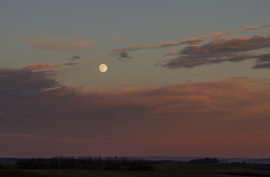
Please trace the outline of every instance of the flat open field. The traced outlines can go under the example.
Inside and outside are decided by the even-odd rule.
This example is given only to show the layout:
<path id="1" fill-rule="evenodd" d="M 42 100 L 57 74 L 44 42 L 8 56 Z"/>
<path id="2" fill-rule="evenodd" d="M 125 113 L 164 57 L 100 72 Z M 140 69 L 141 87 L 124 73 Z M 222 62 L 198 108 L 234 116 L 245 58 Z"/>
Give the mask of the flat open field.
<path id="1" fill-rule="evenodd" d="M 120 171 L 98 170 L 32 170 L 10 169 L 4 169 L 0 170 L 0 177 L 228 177 L 232 176 L 237 177 L 270 177 L 270 165 L 246 164 L 190 164 L 184 163 L 180 164 L 172 163 L 170 164 L 156 164 L 154 171 Z"/>

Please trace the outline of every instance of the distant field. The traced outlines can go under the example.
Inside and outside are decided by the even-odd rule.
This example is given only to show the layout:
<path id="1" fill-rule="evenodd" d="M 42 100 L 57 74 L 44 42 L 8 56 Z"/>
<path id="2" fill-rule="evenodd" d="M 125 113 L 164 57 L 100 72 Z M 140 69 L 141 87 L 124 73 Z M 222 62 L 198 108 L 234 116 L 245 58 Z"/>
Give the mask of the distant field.
<path id="1" fill-rule="evenodd" d="M 181 164 L 171 163 L 169 164 L 155 164 L 155 169 L 152 171 L 120 171 L 98 170 L 43 170 L 32 170 L 10 169 L 4 169 L 0 170 L 0 177 L 233 177 L 270 177 L 270 165 L 246 164 L 193 164 L 183 163 Z"/>

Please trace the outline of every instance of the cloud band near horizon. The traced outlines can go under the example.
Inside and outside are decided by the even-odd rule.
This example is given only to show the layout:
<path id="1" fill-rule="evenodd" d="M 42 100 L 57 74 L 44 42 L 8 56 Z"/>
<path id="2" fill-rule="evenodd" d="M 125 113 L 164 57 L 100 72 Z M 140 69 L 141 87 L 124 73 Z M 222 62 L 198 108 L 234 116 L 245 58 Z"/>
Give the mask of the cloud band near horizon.
<path id="1" fill-rule="evenodd" d="M 269 92 L 270 84 L 267 79 L 253 78 L 245 76 L 239 77 L 232 77 L 221 81 L 187 82 L 180 84 L 154 88 L 137 88 L 126 89 L 116 92 L 83 92 L 81 87 L 65 87 L 54 79 L 54 73 L 42 70 L 34 70 L 35 66 L 12 69 L 1 69 L 0 101 L 0 135 L 28 134 L 35 135 L 24 139 L 14 136 L 8 140 L 6 136 L 0 136 L 1 141 L 9 144 L 3 147 L 3 152 L 7 152 L 21 155 L 29 150 L 38 147 L 43 144 L 44 148 L 49 148 L 54 141 L 48 141 L 42 138 L 33 146 L 29 145 L 21 147 L 20 151 L 10 149 L 10 144 L 17 142 L 20 138 L 20 144 L 24 144 L 37 136 L 52 137 L 56 134 L 64 138 L 72 137 L 76 139 L 106 139 L 111 140 L 115 143 L 108 148 L 104 147 L 108 144 L 101 145 L 79 142 L 64 151 L 82 155 L 81 148 L 94 149 L 91 153 L 96 153 L 99 146 L 102 150 L 97 152 L 102 154 L 121 155 L 130 152 L 137 154 L 158 154 L 167 153 L 171 155 L 184 154 L 198 154 L 202 155 L 211 152 L 215 155 L 233 156 L 240 153 L 244 156 L 252 154 L 257 157 L 270 155 L 263 150 L 270 148 L 270 144 L 266 143 L 270 134 L 268 126 L 270 122 L 269 116 L 270 96 Z M 44 155 L 56 155 L 66 143 L 55 143 L 56 149 L 48 152 Z M 242 146 L 249 146 L 253 143 L 259 144 L 256 149 L 248 148 L 244 150 L 237 149 Z M 127 85 L 119 84 L 119 86 L 132 86 L 131 84 Z M 152 148 L 154 142 L 156 149 Z M 203 146 L 205 151 L 201 151 Z M 245 139 L 246 135 L 250 138 Z M 136 148 L 139 144 L 140 148 Z"/>

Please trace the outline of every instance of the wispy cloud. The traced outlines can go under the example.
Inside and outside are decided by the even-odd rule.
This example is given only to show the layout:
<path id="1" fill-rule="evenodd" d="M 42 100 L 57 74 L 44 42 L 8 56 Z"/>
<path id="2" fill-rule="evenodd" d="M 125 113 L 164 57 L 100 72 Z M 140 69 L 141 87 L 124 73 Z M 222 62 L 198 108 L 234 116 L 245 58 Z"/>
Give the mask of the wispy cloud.
<path id="1" fill-rule="evenodd" d="M 94 43 L 93 41 L 89 40 L 83 40 L 74 38 L 70 38 L 66 37 L 67 38 L 62 37 L 44 36 L 19 36 L 15 39 L 26 40 L 30 43 L 29 47 L 35 49 L 55 50 L 60 51 L 72 51 L 85 50 L 89 50 L 93 47 Z"/>
<path id="2" fill-rule="evenodd" d="M 78 65 L 78 63 L 74 62 L 68 62 L 64 64 L 67 66 L 71 66 Z"/>
<path id="3" fill-rule="evenodd" d="M 250 30 L 254 30 L 262 28 L 269 27 L 270 25 L 270 24 L 262 24 L 264 25 L 252 26 L 248 27 L 234 31 L 227 32 L 223 33 L 217 32 L 219 33 L 214 33 L 209 35 L 198 37 L 186 39 L 173 42 L 162 43 L 154 45 L 137 45 L 120 48 L 104 51 L 105 52 L 113 52 L 114 54 L 118 54 L 121 52 L 126 52 L 139 50 L 146 49 L 151 49 L 168 47 L 177 46 L 183 44 L 195 44 L 199 42 L 202 42 L 207 39 L 212 38 L 216 38 L 221 37 L 225 35 L 232 34 L 237 32 L 241 32 Z"/>
<path id="4" fill-rule="evenodd" d="M 270 24 L 261 24 L 263 25 L 253 26 L 252 26 L 241 29 L 237 30 L 240 32 L 243 31 L 256 30 L 256 29 L 265 28 L 270 26 Z"/>
<path id="5" fill-rule="evenodd" d="M 57 67 L 61 66 L 61 64 L 51 63 L 49 64 L 44 64 L 30 65 L 27 66 L 22 68 L 18 68 L 18 70 L 22 69 L 23 70 L 33 70 L 31 71 L 36 70 L 43 70 L 43 71 L 48 69 Z"/>
<path id="6" fill-rule="evenodd" d="M 112 60 L 110 59 L 96 59 L 98 60 L 94 60 L 80 63 L 78 64 L 81 65 L 93 63 L 97 63 L 108 62 Z"/>
<path id="7" fill-rule="evenodd" d="M 38 41 L 36 40 L 49 41 L 70 41 L 79 40 L 75 38 L 65 37 L 60 37 L 50 36 L 34 35 L 29 35 L 27 36 L 17 36 L 14 38 L 21 40 L 33 40 Z"/>
<path id="8" fill-rule="evenodd" d="M 131 87 L 135 86 L 135 84 L 131 84 L 127 83 L 128 84 L 117 84 L 103 85 L 99 86 L 102 87 L 106 87 L 104 88 L 115 87 Z"/>
<path id="9" fill-rule="evenodd" d="M 52 50 L 67 51 L 84 50 L 90 50 L 93 46 L 93 42 L 91 41 L 83 40 L 80 40 L 76 41 L 65 43 L 46 42 L 36 42 L 30 45 L 30 48 L 41 49 Z"/>

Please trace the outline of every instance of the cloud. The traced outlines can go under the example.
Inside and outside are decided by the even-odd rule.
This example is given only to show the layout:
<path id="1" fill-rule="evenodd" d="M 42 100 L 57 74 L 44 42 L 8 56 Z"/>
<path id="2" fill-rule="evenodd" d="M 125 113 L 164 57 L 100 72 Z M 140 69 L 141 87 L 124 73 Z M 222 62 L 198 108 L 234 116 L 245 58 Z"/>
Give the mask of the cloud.
<path id="1" fill-rule="evenodd" d="M 72 62 L 69 62 L 64 65 L 71 66 L 78 65 L 82 65 L 94 63 L 99 63 L 108 62 L 112 60 L 113 59 L 98 59 L 84 62 L 78 63 L 74 62 L 74 61 L 79 59 L 80 57 L 79 56 L 75 56 L 75 59 L 72 59 Z"/>
<path id="2" fill-rule="evenodd" d="M 62 37 L 49 36 L 35 35 L 30 35 L 26 36 L 17 36 L 16 39 L 21 40 L 36 40 L 51 41 L 70 41 L 77 40 L 76 38 Z"/>
<path id="3" fill-rule="evenodd" d="M 179 54 L 179 51 L 170 51 L 166 53 L 162 56 L 169 56 Z"/>
<path id="4" fill-rule="evenodd" d="M 65 153 L 75 155 L 85 155 L 86 151 L 82 152 L 82 148 L 88 149 L 88 153 L 96 149 L 102 150 L 99 155 L 126 155 L 131 154 L 156 155 L 160 154 L 179 155 L 190 155 L 194 154 L 206 156 L 210 153 L 215 156 L 247 156 L 269 156 L 270 143 L 265 143 L 270 134 L 269 128 L 270 86 L 269 78 L 252 78 L 245 76 L 228 78 L 220 81 L 190 82 L 185 82 L 181 84 L 154 88 L 129 88 L 119 91 L 95 92 L 84 92 L 82 87 L 65 87 L 55 79 L 56 72 L 42 71 L 33 71 L 34 66 L 21 68 L 0 70 L 0 110 L 1 114 L 0 121 L 0 139 L 3 144 L 0 155 L 13 154 L 20 156 L 27 154 L 42 155 L 50 156 L 63 154 L 62 148 Z M 6 117 L 13 117 L 37 121 L 21 121 L 17 119 L 10 119 Z M 113 84 L 118 87 L 132 86 L 132 84 Z M 254 143 L 259 145 L 255 148 L 245 148 Z M 267 56 L 261 56 L 265 61 Z M 111 142 L 102 142 L 107 139 Z M 97 142 L 91 140 L 102 140 Z"/>
<path id="5" fill-rule="evenodd" d="M 210 42 L 206 44 L 201 45 L 189 46 L 183 49 L 180 53 L 180 54 L 185 55 L 191 55 L 189 54 L 195 55 L 199 55 L 203 54 L 204 55 L 209 53 L 212 54 L 230 52 L 230 53 L 247 51 L 251 50 L 267 48 L 270 46 L 270 39 L 269 35 L 264 36 L 264 35 L 255 35 L 251 37 L 241 37 L 223 38 L 215 39 Z"/>
<path id="6" fill-rule="evenodd" d="M 257 30 L 255 29 L 265 28 L 270 26 L 270 24 L 261 24 L 263 25 L 253 26 L 252 26 L 241 29 L 238 30 L 239 32 L 251 30 Z"/>
<path id="7" fill-rule="evenodd" d="M 218 33 L 213 33 L 209 35 L 198 37 L 181 40 L 175 42 L 171 42 L 163 43 L 152 45 L 136 45 L 120 48 L 104 51 L 102 52 L 112 52 L 112 54 L 118 54 L 121 52 L 127 52 L 139 50 L 148 49 L 155 49 L 167 47 L 171 47 L 180 45 L 185 44 L 196 44 L 196 43 L 205 41 L 206 39 L 213 38 L 219 38 L 225 35 L 233 34 L 233 33 L 246 31 L 250 30 L 254 30 L 262 28 L 265 28 L 270 26 L 270 24 L 263 24 L 261 25 L 248 27 L 234 31 L 232 31 L 224 33 L 216 32 Z"/>
<path id="8" fill-rule="evenodd" d="M 99 87 L 106 87 L 104 88 L 115 87 L 132 87 L 136 85 L 134 84 L 111 84 L 109 85 L 102 85 Z"/>
<path id="9" fill-rule="evenodd" d="M 175 58 L 167 60 L 164 60 L 158 63 L 159 64 L 166 63 L 162 66 L 170 68 L 190 68 L 206 64 L 213 64 L 225 62 L 229 61 L 232 62 L 236 62 L 243 61 L 249 59 L 257 59 L 257 63 L 265 62 L 268 61 L 269 55 L 268 53 L 260 54 L 254 54 L 255 53 L 260 53 L 256 51 L 258 50 L 265 49 L 270 47 L 270 35 L 255 35 L 250 37 L 243 37 L 221 38 L 217 38 L 205 44 L 188 46 L 182 49 L 179 53 L 180 57 Z M 250 52 L 254 52 L 251 55 Z M 258 66 L 254 68 L 259 68 Z"/>
<path id="10" fill-rule="evenodd" d="M 113 53 L 111 54 L 118 54 L 122 52 L 128 52 L 140 50 L 147 49 L 155 49 L 168 47 L 177 46 L 183 44 L 193 44 L 204 41 L 206 39 L 215 37 L 219 37 L 223 35 L 223 33 L 214 33 L 208 36 L 205 36 L 193 38 L 181 40 L 177 42 L 171 42 L 163 43 L 155 45 L 137 45 L 120 48 L 112 49 L 113 50 L 104 51 L 102 52 L 107 52 L 109 51 Z"/>
<path id="11" fill-rule="evenodd" d="M 74 57 L 73 55 L 71 59 L 68 59 L 72 62 L 68 62 L 64 64 L 67 66 L 72 66 L 77 65 L 79 64 L 75 61 L 78 60 L 81 58 L 79 55 L 74 55 Z"/>
<path id="12" fill-rule="evenodd" d="M 80 40 L 76 41 L 63 43 L 47 42 L 36 42 L 30 45 L 30 48 L 39 49 L 53 50 L 66 51 L 86 50 L 90 50 L 93 46 L 93 43 L 94 42 L 85 40 L 83 41 L 79 41 Z"/>
<path id="13" fill-rule="evenodd" d="M 1 92 L 0 97 L 4 98 L 15 97 L 27 96 L 36 95 L 34 94 L 45 92 L 51 89 L 59 87 L 59 83 L 55 81 L 56 80 L 49 78 L 51 77 L 56 73 L 54 70 L 50 69 L 61 65 L 57 64 L 39 64 L 37 65 L 30 65 L 22 68 L 4 69 L 0 69 L 0 88 Z"/>
<path id="14" fill-rule="evenodd" d="M 77 55 L 75 56 L 74 56 L 69 60 L 73 61 L 77 60 L 81 58 L 81 57 Z"/>
<path id="15" fill-rule="evenodd" d="M 54 63 L 50 64 L 44 64 L 30 65 L 29 65 L 25 67 L 17 69 L 20 70 L 33 70 L 31 71 L 37 70 L 41 70 L 45 71 L 43 70 L 48 70 L 48 69 L 61 66 L 61 64 L 57 64 Z"/>
<path id="16" fill-rule="evenodd" d="M 79 63 L 81 65 L 93 63 L 99 63 L 108 62 L 112 60 L 110 59 L 96 59 L 98 60 L 94 60 L 85 62 Z"/>
<path id="17" fill-rule="evenodd" d="M 71 66 L 78 65 L 78 63 L 74 62 L 68 62 L 64 64 L 67 66 Z"/>
<path id="18" fill-rule="evenodd" d="M 32 35 L 34 36 L 19 36 L 15 38 L 19 40 L 25 40 L 29 42 L 27 43 L 30 43 L 29 47 L 35 49 L 53 50 L 62 51 L 72 51 L 89 50 L 93 47 L 94 43 L 93 41 L 89 40 L 82 40 L 74 38 L 63 37 L 43 36 L 38 36 Z M 73 60 L 79 59 L 80 58 L 75 58 L 79 56 L 74 56 Z"/>
<path id="19" fill-rule="evenodd" d="M 119 52 L 118 55 L 119 55 L 119 59 L 122 60 L 131 59 L 132 57 L 126 52 Z"/>
<path id="20" fill-rule="evenodd" d="M 265 68 L 270 69 L 270 62 L 268 63 L 266 63 L 258 64 L 252 67 L 255 69 Z"/>

